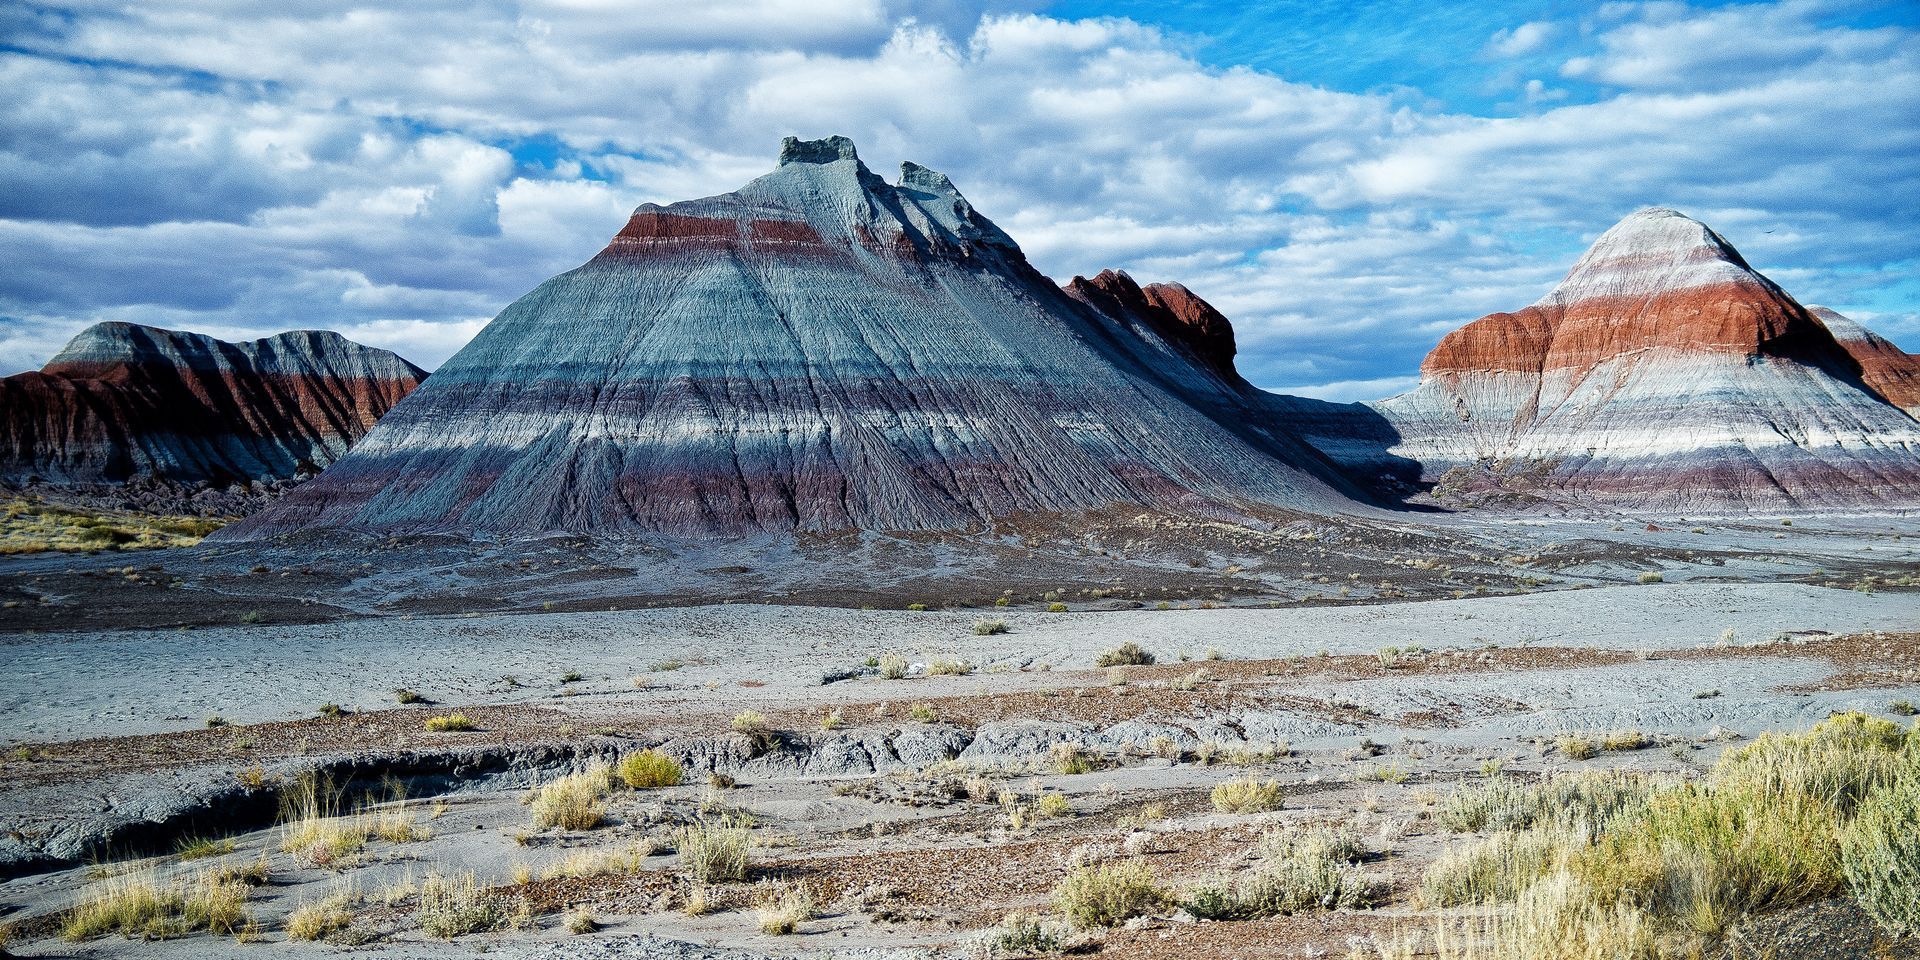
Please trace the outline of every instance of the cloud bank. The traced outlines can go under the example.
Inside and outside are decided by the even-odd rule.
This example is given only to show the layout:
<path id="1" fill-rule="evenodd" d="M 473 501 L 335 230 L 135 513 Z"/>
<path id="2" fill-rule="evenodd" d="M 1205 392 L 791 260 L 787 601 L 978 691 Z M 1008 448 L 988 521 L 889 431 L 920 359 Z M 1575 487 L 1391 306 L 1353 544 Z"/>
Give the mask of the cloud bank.
<path id="1" fill-rule="evenodd" d="M 780 136 L 851 135 L 876 171 L 908 158 L 944 171 L 1057 279 L 1118 266 L 1144 280 L 1180 280 L 1221 307 L 1241 331 L 1241 368 L 1255 383 L 1345 400 L 1400 388 L 1439 335 L 1470 318 L 1537 299 L 1591 237 L 1640 205 L 1673 205 L 1714 225 L 1797 296 L 1855 313 L 1912 349 L 1920 346 L 1914 272 L 1920 234 L 1920 29 L 1881 8 L 1794 1 L 1697 9 L 1674 3 L 1611 4 L 1579 19 L 1534 15 L 1486 24 L 1484 50 L 1462 58 L 1503 108 L 1463 110 L 1387 81 L 1347 91 L 1201 57 L 1191 36 L 1120 17 L 1068 19 L 1011 3 L 762 0 L 715 5 L 587 0 L 380 5 L 334 0 L 266 8 L 233 0 L 135 4 L 77 3 L 0 10 L 0 262 L 0 373 L 35 367 L 87 322 L 117 318 L 241 337 L 322 326 L 436 365 L 515 296 L 594 253 L 635 205 L 725 192 L 769 168 Z"/>

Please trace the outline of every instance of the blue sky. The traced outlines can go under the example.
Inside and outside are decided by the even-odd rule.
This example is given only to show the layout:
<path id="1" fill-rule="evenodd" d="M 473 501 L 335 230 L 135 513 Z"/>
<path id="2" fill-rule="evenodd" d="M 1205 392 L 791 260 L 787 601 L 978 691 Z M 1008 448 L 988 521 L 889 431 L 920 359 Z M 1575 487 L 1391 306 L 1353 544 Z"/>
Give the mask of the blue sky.
<path id="1" fill-rule="evenodd" d="M 1145 280 L 1180 280 L 1225 310 L 1241 335 L 1241 368 L 1256 384 L 1341 399 L 1375 399 L 1408 387 L 1424 353 L 1449 328 L 1539 298 L 1598 232 L 1640 205 L 1673 205 L 1713 225 L 1799 298 L 1840 308 L 1913 350 L 1920 339 L 1920 9 L 1908 2 L 1617 3 L 1037 0 L 754 0 L 692 5 L 662 0 L 419 0 L 403 5 L 321 0 L 281 8 L 236 0 L 118 4 L 83 1 L 0 5 L 0 293 L 0 374 L 35 367 L 88 322 L 118 318 L 239 337 L 319 325 L 436 365 L 515 296 L 597 251 L 635 204 L 721 193 L 768 169 L 780 136 L 851 135 L 878 172 L 909 158 L 942 170 L 1056 279 L 1118 266 Z"/>

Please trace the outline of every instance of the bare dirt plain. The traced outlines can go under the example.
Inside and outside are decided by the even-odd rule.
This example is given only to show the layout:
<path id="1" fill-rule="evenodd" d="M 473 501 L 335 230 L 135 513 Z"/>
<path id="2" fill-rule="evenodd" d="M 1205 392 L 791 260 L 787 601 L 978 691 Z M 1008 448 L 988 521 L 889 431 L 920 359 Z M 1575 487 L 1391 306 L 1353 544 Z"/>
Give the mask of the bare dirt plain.
<path id="1" fill-rule="evenodd" d="M 1372 938 L 1431 923 L 1413 897 L 1422 869 L 1459 837 L 1437 822 L 1439 802 L 1459 785 L 1597 766 L 1697 776 L 1726 745 L 1768 730 L 1804 729 L 1838 709 L 1888 716 L 1895 701 L 1920 699 L 1915 517 L 1731 522 L 1545 518 L 1432 526 L 1294 527 L 1188 535 L 1181 551 L 1084 536 L 1062 537 L 1018 576 L 903 540 L 816 544 L 801 551 L 817 571 L 795 579 L 785 547 L 689 558 L 565 542 L 520 547 L 417 544 L 243 555 L 235 549 L 14 559 L 1 570 L 5 761 L 0 789 L 0 898 L 17 956 L 201 957 L 291 955 L 715 958 L 969 956 L 1006 914 L 1047 908 L 1054 886 L 1076 865 L 1143 861 L 1168 888 L 1246 864 L 1263 833 L 1288 824 L 1351 827 L 1364 837 L 1375 906 L 1252 920 L 1198 921 L 1174 906 L 1085 939 L 1076 949 L 1108 957 L 1343 957 Z M 262 864 L 245 904 L 255 935 L 60 940 L 61 912 L 107 875 L 187 878 Z M 652 746 L 687 770 L 682 786 L 611 792 L 595 829 L 533 828 L 527 790 Z M 290 851 L 279 803 L 317 773 L 399 829 L 332 857 Z M 1775 956 L 1912 956 L 1838 901 L 1766 920 Z M 747 814 L 754 842 L 746 881 L 694 887 L 672 842 L 679 826 Z M 438 939 L 419 922 L 424 880 L 472 873 L 500 920 L 492 931 Z M 1251 775 L 1279 782 L 1286 797 L 1277 811 L 1224 814 L 1209 799 L 1216 784 Z M 755 902 L 803 888 L 817 908 L 790 935 L 762 933 Z M 1553 743 L 1558 734 L 1638 730 L 1644 744 L 1573 760 Z M 333 898 L 349 920 L 317 942 L 289 939 L 289 916 Z M 1132 641 L 1157 655 L 1154 665 L 1097 669 L 1098 654 Z M 232 840 L 209 857 L 183 861 L 176 845 L 191 837 Z M 477 729 L 430 733 L 423 722 L 456 711 Z M 748 709 L 765 716 L 766 734 L 732 729 Z M 926 576 L 880 575 L 911 556 Z M 976 634 L 980 620 L 1004 621 L 1005 633 Z M 584 910 L 597 929 L 569 931 Z M 710 602 L 668 606 L 676 592 Z"/>

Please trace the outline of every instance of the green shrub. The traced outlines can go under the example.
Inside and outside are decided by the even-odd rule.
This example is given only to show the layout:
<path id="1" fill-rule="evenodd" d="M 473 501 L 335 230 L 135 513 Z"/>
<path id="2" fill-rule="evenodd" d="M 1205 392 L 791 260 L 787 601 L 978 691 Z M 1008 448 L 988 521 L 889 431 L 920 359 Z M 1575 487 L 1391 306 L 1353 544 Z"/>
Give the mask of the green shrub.
<path id="1" fill-rule="evenodd" d="M 1267 832 L 1257 847 L 1259 859 L 1252 868 L 1236 876 L 1221 876 L 1203 880 L 1188 890 L 1183 902 L 1189 912 L 1204 919 L 1248 919 L 1295 913 L 1303 910 L 1359 908 L 1372 905 L 1372 886 L 1353 864 L 1367 851 L 1357 835 L 1320 828 L 1291 827 Z"/>
<path id="2" fill-rule="evenodd" d="M 1596 832 L 1612 818 L 1641 808 L 1658 782 L 1645 775 L 1612 771 L 1588 771 L 1555 775 L 1532 785 L 1523 785 L 1508 776 L 1494 776 L 1479 784 L 1459 787 L 1443 801 L 1437 815 L 1440 824 L 1456 832 L 1478 832 L 1484 830 L 1519 830 L 1538 823 L 1551 822 Z"/>
<path id="3" fill-rule="evenodd" d="M 1587 843 L 1584 837 L 1563 826 L 1551 824 L 1519 831 L 1502 831 L 1480 841 L 1450 845 L 1422 874 L 1419 899 L 1429 907 L 1449 907 L 1512 901 L 1534 882 L 1562 867 L 1570 851 Z"/>
<path id="4" fill-rule="evenodd" d="M 1909 735 L 1899 724 L 1858 713 L 1844 713 L 1827 718 L 1803 735 L 1763 734 L 1748 745 L 1727 752 L 1716 765 L 1713 778 L 1719 783 L 1770 795 L 1792 792 L 1804 793 L 1833 805 L 1840 814 L 1846 815 L 1871 791 L 1889 785 L 1909 761 L 1903 758 Z"/>
<path id="5" fill-rule="evenodd" d="M 648 749 L 622 758 L 618 770 L 619 777 L 629 788 L 637 790 L 654 789 L 679 785 L 683 781 L 684 771 L 680 764 L 657 749 Z"/>
<path id="6" fill-rule="evenodd" d="M 1572 873 L 1593 889 L 1658 915 L 1673 917 L 1700 934 L 1718 936 L 1743 914 L 1759 910 L 1794 906 L 1830 895 L 1842 884 L 1833 829 L 1838 816 L 1832 805 L 1804 793 L 1771 794 L 1747 788 L 1711 784 L 1678 786 L 1655 795 L 1638 815 L 1617 825 L 1591 848 L 1580 851 L 1571 861 Z"/>
<path id="7" fill-rule="evenodd" d="M 1068 938 L 1055 922 L 1050 922 L 1032 913 L 1016 912 L 1004 918 L 989 938 L 989 950 L 994 956 L 1006 955 L 1023 956 L 1058 953 L 1064 949 Z"/>
<path id="8" fill-rule="evenodd" d="M 1920 769 L 1911 769 L 1894 785 L 1879 791 L 1861 805 L 1854 820 L 1842 835 L 1841 864 L 1850 889 L 1867 912 L 1890 931 L 1909 936 L 1920 935 Z"/>
<path id="9" fill-rule="evenodd" d="M 1056 887 L 1053 894 L 1054 908 L 1078 929 L 1115 926 L 1133 917 L 1147 914 L 1165 902 L 1165 894 L 1156 884 L 1152 868 L 1140 860 L 1108 865 L 1085 866 L 1073 870 Z"/>

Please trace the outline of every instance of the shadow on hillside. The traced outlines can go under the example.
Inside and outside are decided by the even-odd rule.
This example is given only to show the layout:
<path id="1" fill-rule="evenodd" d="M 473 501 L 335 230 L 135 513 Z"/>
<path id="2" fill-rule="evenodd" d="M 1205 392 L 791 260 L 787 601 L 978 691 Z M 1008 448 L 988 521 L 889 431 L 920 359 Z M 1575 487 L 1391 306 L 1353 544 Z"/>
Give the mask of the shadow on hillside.
<path id="1" fill-rule="evenodd" d="M 1433 504 L 1412 502 L 1412 498 L 1431 490 L 1432 484 L 1423 480 L 1421 463 L 1391 452 L 1403 439 L 1399 430 L 1374 408 L 1362 403 L 1336 403 L 1302 397 L 1257 391 L 1265 413 L 1277 428 L 1299 439 L 1326 461 L 1328 468 L 1346 479 L 1363 494 L 1383 507 L 1424 513 L 1448 512 Z"/>

